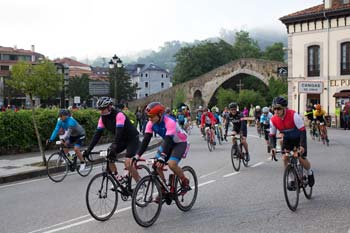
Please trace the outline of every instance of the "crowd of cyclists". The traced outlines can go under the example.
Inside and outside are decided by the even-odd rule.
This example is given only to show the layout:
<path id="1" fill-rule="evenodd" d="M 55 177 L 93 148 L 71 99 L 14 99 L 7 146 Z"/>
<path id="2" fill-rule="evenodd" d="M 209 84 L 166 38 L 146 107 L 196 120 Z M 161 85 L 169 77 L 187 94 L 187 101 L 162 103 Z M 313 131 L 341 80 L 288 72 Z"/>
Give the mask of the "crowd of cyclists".
<path id="1" fill-rule="evenodd" d="M 110 97 L 101 97 L 97 102 L 96 106 L 100 113 L 96 131 L 87 149 L 82 154 L 80 150 L 85 138 L 85 130 L 73 117 L 67 109 L 60 109 L 56 126 L 51 136 L 47 141 L 48 144 L 53 141 L 62 129 L 60 139 L 67 145 L 74 145 L 74 149 L 81 163 L 80 169 L 84 169 L 84 160 L 91 152 L 100 139 L 105 128 L 115 136 L 108 150 L 109 169 L 118 180 L 123 179 L 123 175 L 119 175 L 115 163 L 118 154 L 125 151 L 125 168 L 137 183 L 141 178 L 133 164 L 141 159 L 149 144 L 153 135 L 157 134 L 163 139 L 156 153 L 154 165 L 164 182 L 163 166 L 167 164 L 169 168 L 181 181 L 182 194 L 186 193 L 190 188 L 189 180 L 184 174 L 179 162 L 186 157 L 189 148 L 188 131 L 192 124 L 190 109 L 185 104 L 174 111 L 159 102 L 149 103 L 144 110 L 148 118 L 147 122 L 140 132 L 121 109 L 123 106 L 115 105 Z M 248 163 L 250 159 L 249 148 L 247 140 L 248 132 L 248 126 L 256 125 L 264 136 L 269 153 L 275 156 L 277 137 L 281 137 L 281 150 L 284 167 L 288 164 L 287 153 L 297 147 L 300 155 L 297 159 L 307 172 L 309 185 L 313 186 L 315 181 L 310 162 L 307 156 L 307 149 L 306 130 L 303 117 L 287 107 L 287 100 L 282 97 L 275 97 L 271 107 L 264 107 L 256 106 L 253 111 L 246 108 L 240 111 L 238 103 L 232 102 L 220 112 L 219 108 L 215 106 L 211 108 L 199 106 L 195 113 L 195 122 L 201 130 L 202 136 L 211 131 L 213 143 L 216 144 L 214 127 L 220 126 L 221 134 L 221 140 L 227 140 L 228 136 L 239 135 L 247 156 L 244 158 Z M 304 115 L 309 121 L 310 128 L 313 122 L 324 131 L 325 141 L 329 143 L 325 124 L 325 112 L 318 103 L 314 108 L 310 105 Z M 139 138 L 139 134 L 143 134 L 142 143 Z M 290 184 L 292 190 L 293 184 Z"/>

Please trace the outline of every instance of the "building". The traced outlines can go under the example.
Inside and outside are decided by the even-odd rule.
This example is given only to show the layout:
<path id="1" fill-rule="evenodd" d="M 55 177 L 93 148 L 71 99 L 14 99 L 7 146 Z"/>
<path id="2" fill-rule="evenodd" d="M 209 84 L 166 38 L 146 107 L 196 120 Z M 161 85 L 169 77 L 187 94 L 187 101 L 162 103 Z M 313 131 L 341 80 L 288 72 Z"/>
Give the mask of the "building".
<path id="1" fill-rule="evenodd" d="M 11 67 L 19 61 L 26 61 L 31 63 L 35 63 L 44 58 L 42 54 L 35 52 L 35 47 L 36 46 L 32 45 L 30 50 L 19 49 L 15 46 L 16 47 L 6 47 L 0 46 L 0 106 L 4 105 L 13 104 L 19 105 L 24 103 L 25 98 L 26 98 L 23 94 L 10 92 L 12 90 L 6 86 L 6 78 L 10 76 Z"/>
<path id="2" fill-rule="evenodd" d="M 70 58 L 64 58 L 60 59 L 55 59 L 54 61 L 55 63 L 59 63 L 67 65 L 69 68 L 69 77 L 72 78 L 76 77 L 80 77 L 84 74 L 88 75 L 89 77 L 92 73 L 92 70 L 90 66 L 86 64 L 82 63 Z"/>
<path id="3" fill-rule="evenodd" d="M 310 103 L 315 104 L 320 103 L 322 106 L 334 119 L 336 108 L 342 105 L 349 100 L 350 96 L 350 5 L 349 0 L 325 0 L 322 4 L 290 14 L 279 19 L 286 25 L 288 36 L 288 93 L 289 107 L 296 109 L 301 113 L 305 112 L 306 104 Z"/>
<path id="4" fill-rule="evenodd" d="M 130 76 L 133 84 L 137 84 L 140 89 L 137 92 L 137 99 L 149 96 L 150 95 L 162 91 L 171 87 L 172 85 L 170 78 L 170 73 L 166 70 L 154 64 L 150 63 L 151 64 L 135 64 L 127 65 L 125 68 L 127 72 Z"/>

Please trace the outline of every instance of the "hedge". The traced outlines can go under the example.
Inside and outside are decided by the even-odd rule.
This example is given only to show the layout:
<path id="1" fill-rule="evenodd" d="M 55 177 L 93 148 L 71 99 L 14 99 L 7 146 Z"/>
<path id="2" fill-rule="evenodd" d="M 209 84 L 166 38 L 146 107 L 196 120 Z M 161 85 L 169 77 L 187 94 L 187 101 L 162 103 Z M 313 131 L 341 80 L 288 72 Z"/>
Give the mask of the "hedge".
<path id="1" fill-rule="evenodd" d="M 32 110 L 21 110 L 17 112 L 7 110 L 9 111 L 0 112 L 0 155 L 17 153 L 35 151 L 39 151 L 36 135 L 34 129 L 32 118 Z M 49 138 L 55 127 L 58 117 L 58 110 L 43 109 L 39 108 L 35 112 L 36 121 L 38 125 L 39 131 L 43 145 L 45 145 L 45 140 Z M 89 143 L 96 129 L 99 113 L 97 110 L 89 109 L 85 109 L 72 112 L 73 117 L 83 126 L 86 132 L 86 137 L 85 144 Z"/>

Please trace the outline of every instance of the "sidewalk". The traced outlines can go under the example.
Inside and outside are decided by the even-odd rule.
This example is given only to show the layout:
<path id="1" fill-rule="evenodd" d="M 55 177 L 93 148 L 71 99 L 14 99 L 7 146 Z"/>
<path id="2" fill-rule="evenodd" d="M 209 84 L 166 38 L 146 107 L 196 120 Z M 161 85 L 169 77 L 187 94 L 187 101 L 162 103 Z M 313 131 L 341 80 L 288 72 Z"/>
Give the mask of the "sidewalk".
<path id="1" fill-rule="evenodd" d="M 0 156 L 0 184 L 11 182 L 42 176 L 47 176 L 46 167 L 38 166 L 39 163 L 42 162 L 42 158 L 40 152 L 32 152 L 30 153 L 26 153 L 14 155 L 6 155 Z M 160 137 L 152 138 L 148 149 L 152 149 L 160 145 Z M 107 149 L 110 143 L 106 144 L 103 144 L 95 146 L 94 151 L 102 150 Z M 45 152 L 46 158 L 47 160 L 50 154 L 58 150 L 50 150 Z"/>

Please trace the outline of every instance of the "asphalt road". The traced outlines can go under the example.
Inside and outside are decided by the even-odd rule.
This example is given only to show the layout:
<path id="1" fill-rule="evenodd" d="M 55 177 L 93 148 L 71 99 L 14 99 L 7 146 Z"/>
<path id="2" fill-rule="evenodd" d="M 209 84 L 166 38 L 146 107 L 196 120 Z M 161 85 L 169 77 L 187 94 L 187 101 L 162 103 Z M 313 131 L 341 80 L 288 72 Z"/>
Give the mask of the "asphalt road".
<path id="1" fill-rule="evenodd" d="M 242 167 L 239 173 L 234 172 L 230 158 L 230 144 L 218 145 L 214 152 L 209 152 L 204 141 L 199 135 L 196 127 L 190 136 L 191 148 L 188 156 L 180 165 L 191 165 L 197 173 L 199 188 L 197 200 L 191 211 L 185 212 L 178 210 L 175 204 L 163 206 L 161 214 L 155 224 L 149 228 L 143 228 L 137 225 L 132 215 L 131 202 L 119 200 L 117 213 L 105 222 L 99 222 L 91 218 L 88 212 L 85 201 L 85 193 L 87 185 L 93 174 L 100 172 L 101 167 L 95 168 L 92 174 L 85 178 L 75 174 L 68 176 L 62 183 L 54 183 L 47 178 L 35 179 L 23 182 L 8 184 L 0 186 L 0 232 L 5 233 L 40 232 L 72 232 L 76 233 L 101 232 L 199 232 L 203 233 L 220 232 L 338 232 L 350 233 L 350 184 L 349 180 L 350 172 L 350 145 L 349 141 L 350 131 L 336 130 L 329 130 L 331 143 L 329 147 L 323 145 L 319 142 L 308 140 L 309 157 L 315 174 L 315 185 L 312 200 L 307 200 L 301 192 L 298 210 L 292 213 L 288 208 L 284 199 L 282 183 L 283 173 L 282 161 L 274 162 L 269 159 L 267 154 L 264 140 L 257 136 L 255 128 L 248 128 L 248 140 L 250 148 L 251 159 L 249 168 Z M 150 152 L 147 156 L 151 156 L 155 153 Z"/>

